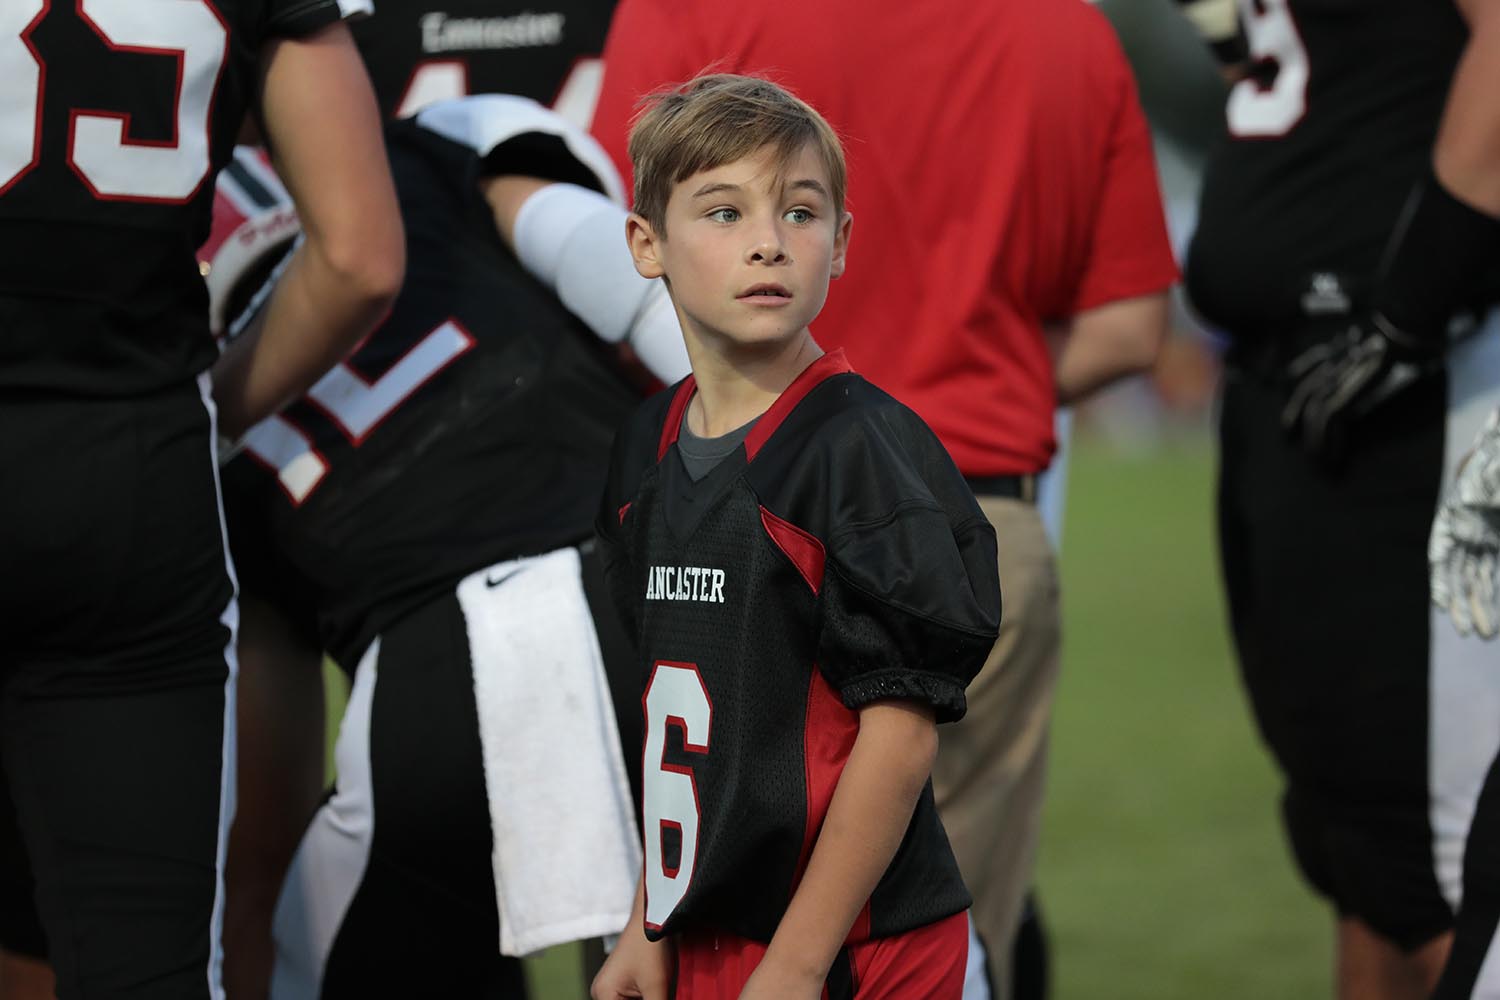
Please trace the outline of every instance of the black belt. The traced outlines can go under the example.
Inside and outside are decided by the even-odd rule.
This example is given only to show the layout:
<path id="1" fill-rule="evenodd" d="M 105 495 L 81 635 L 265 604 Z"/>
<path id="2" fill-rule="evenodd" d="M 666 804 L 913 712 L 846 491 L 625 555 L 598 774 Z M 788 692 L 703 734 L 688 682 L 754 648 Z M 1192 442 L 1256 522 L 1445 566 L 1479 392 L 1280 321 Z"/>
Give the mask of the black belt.
<path id="1" fill-rule="evenodd" d="M 1033 474 L 1011 474 L 983 477 L 964 477 L 976 497 L 999 497 L 1016 499 L 1026 503 L 1034 503 L 1037 495 L 1037 476 Z"/>

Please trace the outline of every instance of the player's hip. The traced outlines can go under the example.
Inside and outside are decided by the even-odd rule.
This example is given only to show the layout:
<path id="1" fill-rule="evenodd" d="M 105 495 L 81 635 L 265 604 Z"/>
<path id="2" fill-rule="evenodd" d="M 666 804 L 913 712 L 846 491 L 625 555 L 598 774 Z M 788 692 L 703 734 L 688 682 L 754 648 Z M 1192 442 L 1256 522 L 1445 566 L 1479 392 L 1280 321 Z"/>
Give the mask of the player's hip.
<path id="1" fill-rule="evenodd" d="M 24 659 L 72 659 L 106 652 L 115 663 L 185 659 L 224 650 L 229 634 L 221 620 L 233 597 L 232 571 L 224 540 L 207 380 L 169 391 L 131 399 L 61 399 L 30 395 L 0 400 L 0 467 L 9 470 L 0 503 L 0 602 L 8 609 L 0 625 L 9 651 Z"/>

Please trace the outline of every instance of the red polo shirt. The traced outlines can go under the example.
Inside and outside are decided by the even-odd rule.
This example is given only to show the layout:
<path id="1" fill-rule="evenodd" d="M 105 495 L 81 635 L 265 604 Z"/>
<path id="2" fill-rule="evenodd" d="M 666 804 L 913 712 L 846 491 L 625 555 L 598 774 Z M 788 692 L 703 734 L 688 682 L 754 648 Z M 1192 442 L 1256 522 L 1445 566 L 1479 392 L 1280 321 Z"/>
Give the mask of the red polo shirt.
<path id="1" fill-rule="evenodd" d="M 628 180 L 631 176 L 625 141 L 640 96 L 708 70 L 763 75 L 788 87 L 823 113 L 844 140 L 850 175 L 847 207 L 855 216 L 847 274 L 836 282 L 812 332 L 824 349 L 843 347 L 857 370 L 916 410 L 941 438 L 963 473 L 980 476 L 1041 471 L 1053 454 L 1054 384 L 1042 324 L 1110 301 L 1160 291 L 1178 277 L 1165 229 L 1149 133 L 1128 65 L 1109 22 L 1083 0 L 929 0 L 872 7 L 866 0 L 764 0 L 753 5 L 706 0 L 621 0 L 606 44 L 605 77 L 593 129 Z"/>

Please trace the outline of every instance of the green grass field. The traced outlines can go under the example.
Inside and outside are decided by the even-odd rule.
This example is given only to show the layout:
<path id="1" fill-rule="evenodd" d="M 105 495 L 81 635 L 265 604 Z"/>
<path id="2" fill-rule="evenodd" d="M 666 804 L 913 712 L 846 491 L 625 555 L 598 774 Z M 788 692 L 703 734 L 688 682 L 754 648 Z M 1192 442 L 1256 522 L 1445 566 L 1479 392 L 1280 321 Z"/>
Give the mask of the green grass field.
<path id="1" fill-rule="evenodd" d="M 1194 439 L 1151 454 L 1120 456 L 1082 442 L 1072 468 L 1062 561 L 1065 626 L 1064 668 L 1054 719 L 1052 762 L 1039 877 L 1044 912 L 1053 934 L 1056 1000 L 1294 1000 L 1331 996 L 1331 919 L 1297 879 L 1276 818 L 1278 782 L 1256 737 L 1228 645 L 1213 531 L 1213 458 L 1205 440 Z"/>
<path id="2" fill-rule="evenodd" d="M 1193 437 L 1152 453 L 1122 455 L 1083 438 L 1072 467 L 1063 562 L 1065 633 L 1064 668 L 1055 714 L 1049 793 L 1038 884 L 1053 947 L 1053 1000 L 1298 1000 L 1331 996 L 1331 920 L 1295 877 L 1276 818 L 1277 781 L 1253 731 L 1228 647 L 1212 530 L 1212 455 L 1205 441 Z M 577 1000 L 584 995 L 575 948 L 559 948 L 528 962 L 535 1000 Z"/>

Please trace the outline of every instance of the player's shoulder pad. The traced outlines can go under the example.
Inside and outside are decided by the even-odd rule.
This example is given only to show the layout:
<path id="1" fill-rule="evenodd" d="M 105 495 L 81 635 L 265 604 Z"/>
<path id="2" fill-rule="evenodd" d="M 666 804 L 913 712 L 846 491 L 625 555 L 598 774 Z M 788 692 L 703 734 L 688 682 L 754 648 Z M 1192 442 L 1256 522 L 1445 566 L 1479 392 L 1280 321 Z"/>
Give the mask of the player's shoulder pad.
<path id="1" fill-rule="evenodd" d="M 753 486 L 768 506 L 811 530 L 835 531 L 842 524 L 881 520 L 909 504 L 943 509 L 954 522 L 984 519 L 968 488 L 939 439 L 912 409 L 853 372 L 830 377 L 814 389 L 774 434 L 780 441 L 766 449 L 749 468 Z"/>
<path id="2" fill-rule="evenodd" d="M 624 185 L 607 153 L 590 135 L 558 114 L 527 98 L 513 95 L 485 94 L 446 100 L 429 105 L 414 117 L 418 126 L 467 147 L 491 166 L 490 172 L 516 173 L 582 184 L 600 191 L 618 204 L 625 205 Z"/>

